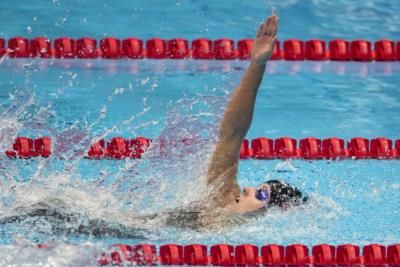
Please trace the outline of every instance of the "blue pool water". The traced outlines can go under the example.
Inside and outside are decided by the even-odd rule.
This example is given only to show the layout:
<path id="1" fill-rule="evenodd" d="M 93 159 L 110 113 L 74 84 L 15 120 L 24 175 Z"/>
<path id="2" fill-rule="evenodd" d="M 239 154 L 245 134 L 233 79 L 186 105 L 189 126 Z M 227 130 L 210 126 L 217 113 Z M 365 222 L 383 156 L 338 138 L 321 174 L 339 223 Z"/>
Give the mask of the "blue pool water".
<path id="1" fill-rule="evenodd" d="M 5 60 L 0 64 L 0 152 L 9 149 L 15 136 L 51 136 L 55 143 L 53 156 L 49 159 L 13 160 L 2 157 L 0 161 L 0 217 L 6 218 L 16 214 L 23 208 L 39 202 L 51 202 L 54 196 L 63 201 L 66 210 L 83 215 L 80 219 L 97 218 L 124 225 L 128 230 L 117 237 L 79 235 L 64 231 L 75 223 L 64 224 L 58 229 L 49 221 L 28 219 L 0 226 L 0 236 L 2 265 L 45 262 L 57 266 L 77 266 L 89 262 L 101 247 L 114 243 L 152 243 L 158 245 L 173 242 L 182 244 L 251 243 L 258 245 L 269 243 L 288 244 L 298 242 L 310 245 L 321 243 L 390 244 L 399 242 L 399 161 L 348 160 L 336 162 L 326 161 L 240 161 L 239 180 L 241 185 L 256 185 L 268 178 L 284 179 L 308 193 L 314 199 L 307 207 L 284 212 L 275 210 L 246 224 L 227 229 L 201 232 L 154 225 L 139 226 L 133 216 L 181 206 L 199 198 L 204 188 L 204 174 L 221 114 L 230 94 L 239 80 L 247 63 L 240 61 L 123 61 L 103 60 L 85 61 L 31 60 Z M 108 35 L 119 37 L 136 36 L 144 39 L 155 36 L 166 38 L 181 37 L 192 39 L 199 37 L 218 38 L 224 36 L 236 39 L 251 37 L 259 20 L 274 6 L 281 17 L 280 39 L 295 37 L 304 39 L 316 37 L 327 40 L 335 38 L 365 39 L 398 38 L 400 4 L 395 1 L 373 1 L 366 4 L 361 1 L 293 1 L 284 2 L 260 1 L 210 4 L 192 1 L 176 1 L 167 5 L 162 1 L 139 2 L 134 5 L 121 0 L 111 6 L 107 1 L 54 1 L 42 1 L 34 6 L 23 1 L 13 6 L 0 2 L 2 13 L 0 34 L 7 38 L 16 35 L 31 36 L 46 35 L 52 38 L 64 35 L 78 37 L 87 35 L 98 38 Z M 247 137 L 267 136 L 273 138 L 289 136 L 299 139 L 310 136 L 322 138 L 334 136 L 346 139 L 357 136 L 399 138 L 398 115 L 400 111 L 399 63 L 275 62 L 271 62 L 259 93 L 253 124 Z M 142 160 L 98 161 L 81 159 L 90 143 L 100 138 L 146 136 L 157 141 L 161 136 L 170 140 L 173 153 L 167 158 L 158 158 L 156 149 L 150 150 Z M 190 152 L 178 143 L 183 138 L 194 138 L 197 142 Z M 48 250 L 40 251 L 31 247 L 31 243 L 44 242 L 52 244 Z"/>

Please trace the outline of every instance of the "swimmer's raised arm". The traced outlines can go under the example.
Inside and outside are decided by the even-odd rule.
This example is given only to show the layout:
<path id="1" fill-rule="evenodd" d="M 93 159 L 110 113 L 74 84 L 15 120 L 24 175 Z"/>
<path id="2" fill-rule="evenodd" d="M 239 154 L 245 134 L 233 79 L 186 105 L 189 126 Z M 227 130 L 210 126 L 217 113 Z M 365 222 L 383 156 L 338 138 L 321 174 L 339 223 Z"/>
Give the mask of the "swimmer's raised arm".
<path id="1" fill-rule="evenodd" d="M 216 189 L 211 191 L 214 195 L 218 195 L 214 201 L 223 201 L 217 205 L 223 205 L 228 201 L 232 201 L 239 193 L 240 189 L 237 183 L 236 179 L 239 156 L 241 145 L 250 127 L 252 120 L 255 102 L 259 86 L 262 80 L 267 61 L 271 56 L 273 52 L 277 38 L 278 22 L 278 17 L 274 15 L 269 17 L 266 21 L 260 24 L 252 49 L 251 60 L 249 65 L 241 81 L 235 91 L 227 107 L 221 123 L 218 142 L 210 163 L 208 171 L 208 185 Z"/>

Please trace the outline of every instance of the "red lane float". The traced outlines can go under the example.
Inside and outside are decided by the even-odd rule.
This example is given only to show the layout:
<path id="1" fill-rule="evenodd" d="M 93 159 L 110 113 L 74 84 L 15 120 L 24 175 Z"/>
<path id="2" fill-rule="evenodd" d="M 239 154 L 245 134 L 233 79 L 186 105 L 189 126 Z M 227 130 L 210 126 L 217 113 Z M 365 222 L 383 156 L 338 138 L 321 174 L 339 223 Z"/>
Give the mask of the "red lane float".
<path id="1" fill-rule="evenodd" d="M 396 150 L 392 149 L 392 140 L 391 140 L 384 138 L 375 138 L 377 139 L 372 139 L 370 145 L 370 154 L 372 158 L 381 159 L 388 159 L 396 157 Z"/>
<path id="2" fill-rule="evenodd" d="M 214 41 L 214 46 L 215 58 L 221 60 L 231 60 L 236 58 L 237 54 L 236 50 L 234 46 L 234 41 L 231 39 L 219 39 Z"/>
<path id="3" fill-rule="evenodd" d="M 100 140 L 91 145 L 89 150 L 87 154 L 87 157 L 93 159 L 99 159 L 103 158 L 104 154 L 104 151 L 105 143 L 103 139 Z"/>
<path id="4" fill-rule="evenodd" d="M 309 266 L 312 262 L 311 256 L 310 258 L 309 255 L 309 251 L 308 247 L 302 244 L 293 244 L 288 246 L 287 246 L 285 250 L 285 263 L 289 266 Z"/>
<path id="5" fill-rule="evenodd" d="M 357 61 L 369 61 L 373 60 L 373 56 L 371 46 L 371 42 L 364 40 L 353 40 L 350 45 L 352 60 Z"/>
<path id="6" fill-rule="evenodd" d="M 38 37 L 33 39 L 30 42 L 30 48 L 31 56 L 34 57 L 49 58 L 53 57 L 53 50 L 51 46 L 51 40 L 45 37 Z"/>
<path id="7" fill-rule="evenodd" d="M 111 245 L 110 250 L 110 262 L 114 265 L 119 265 L 125 263 L 131 263 L 132 261 L 132 246 L 128 245 L 120 244 L 114 244 L 116 245 Z M 104 259 L 102 259 L 103 263 Z"/>
<path id="8" fill-rule="evenodd" d="M 163 59 L 167 57 L 167 41 L 163 39 L 158 38 L 154 38 L 146 41 L 146 52 L 147 58 L 154 59 Z"/>
<path id="9" fill-rule="evenodd" d="M 183 248 L 181 245 L 171 244 L 166 244 L 168 245 L 164 245 L 160 246 L 160 264 L 165 265 L 181 265 L 184 263 L 183 252 Z"/>
<path id="10" fill-rule="evenodd" d="M 1 38 L 0 39 L 0 57 L 4 56 L 7 52 L 6 43 L 5 39 Z"/>
<path id="11" fill-rule="evenodd" d="M 28 39 L 21 37 L 14 37 L 14 38 L 8 40 L 9 57 L 14 58 L 21 58 L 28 57 L 30 56 L 29 41 Z"/>
<path id="12" fill-rule="evenodd" d="M 363 262 L 365 266 L 385 266 L 386 264 L 386 247 L 382 245 L 376 244 L 371 244 L 363 247 Z"/>
<path id="13" fill-rule="evenodd" d="M 50 156 L 51 154 L 51 139 L 48 137 L 40 137 L 42 138 L 35 139 L 34 142 L 34 156 L 41 156 L 46 158 Z"/>
<path id="14" fill-rule="evenodd" d="M 99 52 L 97 48 L 97 41 L 94 39 L 87 37 L 83 38 L 81 38 L 76 41 L 76 53 L 78 58 L 89 59 L 93 59 L 98 57 L 100 53 Z"/>
<path id="15" fill-rule="evenodd" d="M 241 159 L 245 159 L 250 158 L 253 154 L 253 152 L 251 148 L 249 148 L 249 141 L 246 139 L 244 139 L 241 146 L 239 157 Z"/>
<path id="16" fill-rule="evenodd" d="M 190 57 L 189 41 L 184 39 L 178 38 L 170 40 L 167 43 L 167 56 L 172 59 L 184 59 Z"/>
<path id="17" fill-rule="evenodd" d="M 325 41 L 316 39 L 314 40 L 309 40 L 305 42 L 305 59 L 308 60 L 324 60 L 328 59 L 328 56 L 325 47 Z"/>
<path id="18" fill-rule="evenodd" d="M 139 265 L 155 265 L 157 262 L 156 246 L 149 244 L 140 244 L 132 247 L 132 256 L 131 258 L 133 263 L 135 263 Z"/>
<path id="19" fill-rule="evenodd" d="M 284 41 L 283 45 L 284 53 L 284 57 L 282 57 L 286 60 L 303 60 L 305 59 L 304 50 L 304 42 L 300 40 L 296 39 L 290 39 L 285 41 Z"/>
<path id="20" fill-rule="evenodd" d="M 347 145 L 349 152 L 349 156 L 353 157 L 357 159 L 365 159 L 370 157 L 369 148 L 369 140 L 364 138 L 358 137 L 354 138 L 353 138 L 348 141 Z"/>
<path id="21" fill-rule="evenodd" d="M 262 259 L 260 263 L 264 265 L 271 266 L 280 266 L 284 265 L 285 261 L 284 254 L 284 246 L 276 244 L 272 244 L 264 246 L 261 249 L 261 255 Z"/>
<path id="22" fill-rule="evenodd" d="M 397 56 L 397 60 L 400 61 L 400 41 L 398 42 L 397 43 L 397 48 L 396 46 Z"/>
<path id="23" fill-rule="evenodd" d="M 251 57 L 251 52 L 253 44 L 254 41 L 251 39 L 245 39 L 238 41 L 237 47 L 238 53 L 238 58 L 242 60 L 250 59 Z"/>
<path id="24" fill-rule="evenodd" d="M 100 41 L 100 46 L 101 54 L 103 58 L 114 59 L 119 59 L 121 56 L 121 41 L 118 39 L 109 37 L 101 40 Z"/>
<path id="25" fill-rule="evenodd" d="M 360 247 L 352 244 L 342 244 L 344 245 L 339 245 L 337 248 L 336 261 L 337 265 L 342 266 L 358 266 L 362 264 L 362 260 L 360 256 Z"/>
<path id="26" fill-rule="evenodd" d="M 198 59 L 209 59 L 228 60 L 239 59 L 243 60 L 250 59 L 254 39 L 243 39 L 236 42 L 228 38 L 213 40 L 202 38 L 193 40 L 189 48 L 190 41 L 182 38 L 176 38 L 169 40 L 154 38 L 145 41 L 135 38 L 128 38 L 121 41 L 117 38 L 109 37 L 99 40 L 99 47 L 97 47 L 97 40 L 87 37 L 76 40 L 68 37 L 55 38 L 53 48 L 52 41 L 45 37 L 39 37 L 29 40 L 23 37 L 15 37 L 8 40 L 8 47 L 5 47 L 6 40 L 0 38 L 0 56 L 7 54 L 12 58 L 30 57 L 55 58 L 76 58 L 92 59 L 100 57 L 114 59 L 126 58 L 133 59 L 140 59 L 146 57 L 152 59 L 185 59 L 189 58 Z M 372 60 L 381 61 L 393 61 L 400 60 L 400 42 L 385 39 L 379 40 L 374 43 L 367 40 L 354 40 L 350 41 L 339 39 L 329 41 L 327 46 L 324 40 L 315 39 L 309 40 L 289 39 L 283 41 L 282 49 L 278 40 L 271 58 L 273 60 L 325 60 L 346 61 L 350 60 L 367 62 Z M 143 47 L 143 43 L 147 44 L 145 50 Z"/>
<path id="27" fill-rule="evenodd" d="M 300 154 L 302 158 L 307 159 L 318 159 L 322 158 L 321 144 L 321 140 L 316 138 L 310 137 L 311 138 L 307 138 L 300 140 Z"/>
<path id="28" fill-rule="evenodd" d="M 333 138 L 328 138 L 322 141 L 322 154 L 323 158 L 328 159 L 341 159 L 345 158 L 349 156 L 348 150 L 344 148 L 344 141 L 343 139 Z"/>
<path id="29" fill-rule="evenodd" d="M 261 137 L 259 138 L 254 139 L 251 141 L 251 145 L 253 153 L 253 157 L 257 159 L 273 159 L 275 155 L 274 153 L 273 146 L 273 140 L 268 138 Z"/>
<path id="30" fill-rule="evenodd" d="M 190 245 L 184 246 L 183 251 L 183 258 L 184 264 L 191 265 L 207 265 L 209 262 L 209 260 L 207 252 L 207 246 L 199 244 L 192 244 L 194 245 Z"/>
<path id="31" fill-rule="evenodd" d="M 274 145 L 274 151 L 276 158 L 286 159 L 289 158 L 297 158 L 300 156 L 300 152 L 296 147 L 297 142 L 295 139 L 288 137 L 283 137 L 275 140 Z"/>
<path id="32" fill-rule="evenodd" d="M 321 244 L 319 245 L 313 246 L 312 251 L 312 256 L 313 266 L 334 266 L 336 262 L 336 249 L 333 245 L 325 244 Z"/>
<path id="33" fill-rule="evenodd" d="M 259 261 L 258 254 L 258 247 L 254 245 L 250 244 L 242 244 L 244 245 L 239 245 L 235 247 L 235 261 L 236 265 L 244 266 L 246 265 L 255 266 L 253 265 L 258 265 Z"/>
<path id="34" fill-rule="evenodd" d="M 387 247 L 380 244 L 371 244 L 365 245 L 362 249 L 362 255 L 360 255 L 360 247 L 353 244 L 343 244 L 336 247 L 329 244 L 319 244 L 312 247 L 311 250 L 312 255 L 309 255 L 309 248 L 303 244 L 292 244 L 285 247 L 281 245 L 273 244 L 265 245 L 260 248 L 252 244 L 245 244 L 234 246 L 227 244 L 217 244 L 210 247 L 209 254 L 207 245 L 197 244 L 183 245 L 171 244 L 161 245 L 158 250 L 156 246 L 148 244 L 129 245 L 121 244 L 111 245 L 108 252 L 103 252 L 101 257 L 97 260 L 99 265 L 107 265 L 111 264 L 116 265 L 155 265 L 159 264 L 166 265 L 188 265 L 193 266 L 197 265 L 232 266 L 288 266 L 326 266 L 372 266 L 376 267 L 391 266 L 397 267 L 400 266 L 400 244 L 394 244 Z"/>
<path id="35" fill-rule="evenodd" d="M 143 41 L 139 39 L 133 38 L 127 38 L 129 39 L 124 39 L 122 42 L 122 54 L 124 58 L 135 59 L 140 59 L 144 58 L 145 54 L 145 52 L 143 46 Z"/>
<path id="36" fill-rule="evenodd" d="M 119 137 L 115 137 L 110 140 L 107 144 L 107 146 L 104 153 L 105 157 L 115 159 L 121 159 L 127 157 L 129 154 L 129 147 L 128 149 L 129 144 L 129 140 Z"/>
<path id="37" fill-rule="evenodd" d="M 76 41 L 73 39 L 67 37 L 63 37 L 61 38 L 55 39 L 54 44 L 54 54 L 55 58 L 74 58 L 76 55 Z"/>
<path id="38" fill-rule="evenodd" d="M 388 266 L 396 266 L 396 267 L 400 266 L 400 244 L 394 244 L 396 245 L 391 245 L 387 247 L 387 258 L 386 258 Z"/>
<path id="39" fill-rule="evenodd" d="M 214 57 L 214 50 L 213 43 L 210 39 L 201 38 L 192 41 L 192 58 L 197 59 L 213 59 Z"/>
<path id="40" fill-rule="evenodd" d="M 29 138 L 23 137 L 17 137 L 13 145 L 13 150 L 7 151 L 6 150 L 6 155 L 10 157 L 13 157 L 28 158 L 34 155 L 33 145 L 33 140 Z"/>
<path id="41" fill-rule="evenodd" d="M 219 244 L 211 246 L 210 251 L 210 258 L 211 256 L 210 262 L 212 265 L 225 266 L 229 266 L 234 265 L 235 261 L 234 252 L 234 248 L 232 245 L 224 244 Z"/>
<path id="42" fill-rule="evenodd" d="M 329 57 L 331 60 L 340 61 L 347 61 L 351 59 L 350 44 L 349 42 L 345 40 L 337 39 L 338 40 L 333 40 L 329 42 Z"/>
<path id="43" fill-rule="evenodd" d="M 396 157 L 400 157 L 400 139 L 398 140 L 396 140 L 395 145 L 395 151 L 394 153 Z"/>
<path id="44" fill-rule="evenodd" d="M 130 153 L 130 157 L 133 158 L 140 158 L 142 154 L 146 152 L 146 151 L 149 147 L 152 141 L 151 140 L 144 137 L 138 137 L 134 139 L 131 139 L 129 145 Z"/>
<path id="45" fill-rule="evenodd" d="M 378 61 L 395 61 L 396 59 L 395 46 L 395 42 L 390 40 L 380 40 L 376 42 L 375 43 L 375 48 L 374 46 L 375 52 L 375 60 Z"/>

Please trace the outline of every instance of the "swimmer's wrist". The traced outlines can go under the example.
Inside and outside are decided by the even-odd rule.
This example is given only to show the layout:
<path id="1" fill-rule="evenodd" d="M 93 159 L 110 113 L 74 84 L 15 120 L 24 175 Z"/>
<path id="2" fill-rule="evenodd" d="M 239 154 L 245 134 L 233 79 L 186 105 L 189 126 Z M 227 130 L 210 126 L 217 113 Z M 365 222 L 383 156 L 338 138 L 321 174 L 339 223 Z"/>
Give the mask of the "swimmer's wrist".
<path id="1" fill-rule="evenodd" d="M 265 67 L 267 64 L 268 60 L 263 60 L 251 59 L 250 65 L 256 66 L 259 67 Z"/>
<path id="2" fill-rule="evenodd" d="M 270 57 L 258 56 L 252 55 L 250 58 L 251 63 L 253 63 L 260 66 L 265 66 L 269 60 Z"/>

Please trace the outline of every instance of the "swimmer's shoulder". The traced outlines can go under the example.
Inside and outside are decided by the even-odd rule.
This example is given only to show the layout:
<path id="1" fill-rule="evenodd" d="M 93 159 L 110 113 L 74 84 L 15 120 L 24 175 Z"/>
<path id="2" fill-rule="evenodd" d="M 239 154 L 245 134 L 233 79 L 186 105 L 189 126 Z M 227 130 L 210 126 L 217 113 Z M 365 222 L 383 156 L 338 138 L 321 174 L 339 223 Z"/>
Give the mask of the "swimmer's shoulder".
<path id="1" fill-rule="evenodd" d="M 222 210 L 214 209 L 210 209 L 206 207 L 202 206 L 197 206 L 196 209 L 181 208 L 171 211 L 164 212 L 165 219 L 164 223 L 168 226 L 179 228 L 190 229 L 198 231 L 217 231 L 226 230 L 231 228 L 242 224 L 246 222 L 245 218 L 241 218 L 240 216 L 232 216 Z"/>

